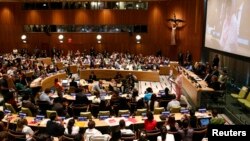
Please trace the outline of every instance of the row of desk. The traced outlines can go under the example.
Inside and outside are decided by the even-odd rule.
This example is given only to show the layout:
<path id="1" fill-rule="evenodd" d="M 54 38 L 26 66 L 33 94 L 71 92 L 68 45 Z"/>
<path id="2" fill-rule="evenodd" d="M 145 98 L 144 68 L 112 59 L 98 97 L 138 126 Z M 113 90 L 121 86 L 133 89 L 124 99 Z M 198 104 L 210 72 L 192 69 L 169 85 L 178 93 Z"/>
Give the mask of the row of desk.
<path id="1" fill-rule="evenodd" d="M 201 99 L 202 95 L 206 93 L 207 92 L 211 92 L 215 91 L 211 88 L 209 88 L 206 82 L 207 81 L 205 81 L 201 79 L 197 75 L 190 71 L 185 69 L 183 69 L 183 76 L 182 83 L 182 87 L 186 93 L 189 99 L 191 100 L 195 107 L 200 107 L 201 105 Z M 197 82 L 193 82 L 190 78 L 187 78 L 190 77 L 190 76 L 197 80 L 195 81 Z"/>
<path id="2" fill-rule="evenodd" d="M 120 119 L 124 119 L 126 122 L 126 124 L 127 126 L 132 125 L 143 125 L 144 123 L 145 118 L 141 116 L 135 116 L 133 117 L 126 118 L 124 117 L 111 117 L 107 119 L 103 120 L 98 119 L 94 118 L 91 120 L 95 121 L 96 125 L 96 127 L 104 127 L 117 126 L 119 122 Z M 36 117 L 24 117 L 27 119 L 28 123 L 29 126 L 34 127 L 46 127 L 46 123 L 50 119 L 46 118 L 40 121 L 36 121 L 35 118 Z M 7 118 L 9 118 L 11 124 L 16 124 L 17 120 L 21 118 L 16 114 L 11 114 L 13 115 L 4 118 L 3 121 L 6 122 L 7 122 Z M 75 125 L 80 127 L 81 128 L 87 128 L 88 119 L 87 121 L 79 121 L 76 119 Z M 196 115 L 199 118 L 210 118 L 211 116 L 209 112 L 205 113 L 201 113 L 197 112 Z M 184 114 L 179 113 L 175 113 L 174 116 L 177 121 L 182 119 L 184 115 Z M 159 123 L 165 122 L 165 120 L 161 120 L 160 115 L 154 115 L 154 119 Z M 66 118 L 64 123 L 67 123 L 68 118 L 67 120 Z"/>

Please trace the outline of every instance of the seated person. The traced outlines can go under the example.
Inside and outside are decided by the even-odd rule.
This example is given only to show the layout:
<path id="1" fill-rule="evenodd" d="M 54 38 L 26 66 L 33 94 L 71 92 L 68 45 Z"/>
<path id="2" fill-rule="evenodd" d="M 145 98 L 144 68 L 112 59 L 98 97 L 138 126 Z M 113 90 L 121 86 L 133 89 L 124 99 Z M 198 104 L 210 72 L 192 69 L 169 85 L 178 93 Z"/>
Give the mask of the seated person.
<path id="1" fill-rule="evenodd" d="M 208 86 L 209 87 L 214 89 L 215 90 L 220 90 L 221 86 L 220 88 L 221 84 L 218 80 L 218 77 L 214 75 L 213 75 L 211 79 L 211 81 Z"/>
<path id="2" fill-rule="evenodd" d="M 175 95 L 172 97 L 175 99 L 173 99 L 168 103 L 167 108 L 168 112 L 171 108 L 176 107 L 180 107 L 180 101 L 177 100 Z"/>
<path id="3" fill-rule="evenodd" d="M 67 124 L 67 128 L 66 126 L 64 134 L 74 135 L 78 134 L 80 129 L 79 130 L 79 126 L 75 126 L 75 118 L 74 120 L 73 118 L 69 120 Z"/>
<path id="4" fill-rule="evenodd" d="M 216 109 L 212 110 L 212 118 L 210 120 L 210 124 L 223 125 L 225 124 L 225 120 L 222 118 L 218 117 L 218 113 Z"/>
<path id="5" fill-rule="evenodd" d="M 72 105 L 76 106 L 81 105 L 88 105 L 89 103 L 89 101 L 86 95 L 86 94 L 83 93 L 81 88 L 79 88 L 75 90 L 76 94 L 76 95 L 75 101 L 73 101 Z"/>
<path id="6" fill-rule="evenodd" d="M 190 127 L 194 128 L 198 128 L 199 127 L 198 123 L 198 119 L 195 115 L 195 110 L 191 109 L 193 110 L 190 110 L 190 118 L 189 116 Z"/>
<path id="7" fill-rule="evenodd" d="M 39 100 L 42 101 L 47 101 L 51 106 L 53 104 L 53 100 L 51 100 L 49 96 L 50 92 L 50 89 L 48 88 L 46 88 L 44 92 L 43 91 L 39 97 Z"/>
<path id="8" fill-rule="evenodd" d="M 128 129 L 126 129 L 126 125 L 124 120 L 122 118 L 119 122 L 119 126 L 122 136 L 123 134 L 127 135 L 130 134 L 128 135 L 133 134 L 134 134 L 132 130 Z"/>
<path id="9" fill-rule="evenodd" d="M 95 136 L 102 135 L 102 133 L 98 130 L 95 128 L 95 121 L 90 120 L 88 123 L 88 127 L 85 132 L 84 135 L 84 141 L 89 141 L 89 139 L 91 136 Z"/>
<path id="10" fill-rule="evenodd" d="M 93 86 L 92 91 L 98 91 L 100 93 L 105 92 L 103 85 L 103 81 L 101 80 L 99 80 L 99 82 Z"/>
<path id="11" fill-rule="evenodd" d="M 51 119 L 47 122 L 46 126 L 46 130 L 49 135 L 54 137 L 58 137 L 63 135 L 65 130 L 63 121 L 58 118 L 56 114 L 57 113 L 51 113 L 49 118 Z M 61 123 L 56 122 L 58 121 Z"/>
<path id="12" fill-rule="evenodd" d="M 17 122 L 16 131 L 18 132 L 25 133 L 26 134 L 26 138 L 27 140 L 31 140 L 32 136 L 33 136 L 34 132 L 28 125 L 28 123 L 27 119 L 19 119 Z"/>
<path id="13" fill-rule="evenodd" d="M 153 92 L 152 88 L 150 87 L 149 86 L 146 90 L 144 97 L 144 101 L 147 102 L 149 102 L 151 99 Z"/>
<path id="14" fill-rule="evenodd" d="M 94 95 L 95 95 L 92 100 L 92 103 L 95 104 L 100 104 L 101 103 L 100 94 L 98 91 L 94 91 Z"/>
<path id="15" fill-rule="evenodd" d="M 90 73 L 88 82 L 91 83 L 94 81 L 97 81 L 97 78 L 95 74 L 94 75 L 94 71 L 91 71 L 91 75 Z"/>
<path id="16" fill-rule="evenodd" d="M 114 78 L 117 82 L 118 83 L 120 83 L 122 78 L 123 78 L 123 77 L 120 72 L 117 72 L 117 73 Z"/>
<path id="17" fill-rule="evenodd" d="M 59 78 L 55 78 L 54 82 L 54 86 L 57 90 L 62 92 L 63 90 L 63 88 L 58 79 Z"/>
<path id="18" fill-rule="evenodd" d="M 154 117 L 152 112 L 148 111 L 146 115 L 147 117 L 147 118 L 144 122 L 144 129 L 147 131 L 155 130 L 157 126 L 157 123 L 155 119 L 154 121 Z"/>
<path id="19" fill-rule="evenodd" d="M 77 88 L 78 88 L 77 82 L 75 82 L 75 77 L 73 77 L 71 83 L 70 81 L 70 86 Z"/>
<path id="20" fill-rule="evenodd" d="M 33 103 L 31 102 L 30 95 L 26 94 L 25 94 L 22 99 L 22 107 L 27 108 L 29 108 L 32 113 L 32 115 L 36 115 L 38 111 L 39 107 Z"/>
<path id="21" fill-rule="evenodd" d="M 169 90 L 167 86 L 165 89 L 165 95 L 162 95 L 161 98 L 163 100 L 170 100 L 174 99 L 174 95 L 173 94 L 169 94 Z"/>

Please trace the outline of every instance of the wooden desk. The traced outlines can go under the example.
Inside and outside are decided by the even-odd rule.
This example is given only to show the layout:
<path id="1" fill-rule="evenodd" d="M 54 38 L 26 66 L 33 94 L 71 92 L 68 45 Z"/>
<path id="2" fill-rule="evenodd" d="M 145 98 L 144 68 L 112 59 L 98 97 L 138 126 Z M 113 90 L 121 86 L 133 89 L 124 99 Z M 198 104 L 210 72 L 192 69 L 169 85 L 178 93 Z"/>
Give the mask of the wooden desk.
<path id="1" fill-rule="evenodd" d="M 184 70 L 188 75 L 194 77 L 192 78 L 197 78 L 197 82 L 201 87 L 202 88 L 198 88 L 196 85 L 198 84 L 196 84 L 189 79 L 188 80 L 188 76 L 183 73 L 183 77 L 182 84 L 183 88 L 186 92 L 188 96 L 191 100 L 194 105 L 194 106 L 199 107 L 201 106 L 201 97 L 203 93 L 204 95 L 204 92 L 211 92 L 215 91 L 211 88 L 207 87 L 207 83 L 203 80 L 199 79 L 199 77 L 197 75 L 190 71 L 184 69 Z"/>
<path id="2" fill-rule="evenodd" d="M 133 117 L 130 117 L 129 119 L 121 117 L 113 117 L 106 120 L 107 121 L 98 119 L 95 118 L 91 120 L 95 121 L 97 129 L 99 127 L 106 127 L 117 126 L 119 122 L 120 119 L 125 119 L 123 120 L 128 121 L 132 124 L 130 125 L 136 126 L 141 125 L 142 127 L 144 123 L 144 119 L 141 117 L 143 116 L 137 116 Z M 46 127 L 46 124 L 49 119 L 47 118 L 43 119 L 42 121 L 34 122 L 35 117 L 26 117 L 27 121 L 28 121 L 28 125 L 32 127 Z M 75 124 L 81 128 L 87 128 L 87 125 L 88 121 L 80 121 L 76 120 Z M 10 119 L 10 123 L 12 124 L 16 124 L 17 121 L 20 117 L 19 118 L 17 114 L 12 114 Z M 212 117 L 211 116 L 210 112 L 205 113 L 201 113 L 197 112 L 196 113 L 197 118 L 210 117 Z M 164 123 L 165 121 L 160 119 L 160 116 L 162 115 L 154 115 L 154 119 L 158 122 L 156 123 Z M 183 116 L 184 115 L 180 113 L 176 113 L 174 114 L 176 121 L 181 120 L 181 119 Z M 116 123 L 110 124 L 107 120 L 111 120 L 109 119 L 114 119 Z M 3 122 L 7 122 L 6 117 L 5 119 L 4 117 Z M 66 118 L 65 124 L 67 123 L 67 119 Z"/>
<path id="3" fill-rule="evenodd" d="M 160 66 L 159 69 L 159 75 L 169 75 L 170 73 L 170 67 L 171 69 L 170 65 L 166 66 Z"/>
<path id="4" fill-rule="evenodd" d="M 52 61 L 50 57 L 46 57 L 48 58 L 39 58 L 38 59 L 37 58 L 38 62 L 43 62 L 44 64 L 51 65 L 52 63 Z"/>
<path id="5" fill-rule="evenodd" d="M 104 69 L 88 69 L 86 70 L 81 70 L 80 73 L 80 78 L 85 80 L 89 79 L 89 76 L 92 71 L 94 72 L 98 79 L 110 79 L 114 78 L 117 73 L 120 72 L 123 77 L 125 77 L 130 73 L 131 73 L 136 76 L 139 81 L 150 81 L 159 82 L 160 80 L 159 76 L 159 72 L 157 71 L 138 71 L 122 70 Z"/>
<path id="6" fill-rule="evenodd" d="M 61 73 L 51 74 L 45 78 L 44 79 L 40 78 L 40 77 L 32 81 L 30 85 L 31 88 L 36 87 L 37 87 L 41 86 L 43 91 L 44 90 L 47 88 L 50 88 L 54 86 L 54 82 L 55 78 L 58 78 L 59 80 L 62 79 L 66 79 L 66 73 L 64 72 Z"/>

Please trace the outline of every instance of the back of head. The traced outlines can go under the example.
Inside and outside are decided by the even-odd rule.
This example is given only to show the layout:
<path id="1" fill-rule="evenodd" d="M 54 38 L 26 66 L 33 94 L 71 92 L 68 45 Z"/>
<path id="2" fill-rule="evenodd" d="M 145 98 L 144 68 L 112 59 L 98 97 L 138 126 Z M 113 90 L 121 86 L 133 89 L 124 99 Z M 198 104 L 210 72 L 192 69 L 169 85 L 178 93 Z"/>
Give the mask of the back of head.
<path id="1" fill-rule="evenodd" d="M 48 88 L 46 88 L 44 92 L 47 94 L 51 93 L 50 92 L 50 89 Z"/>
<path id="2" fill-rule="evenodd" d="M 153 112 L 148 111 L 146 115 L 147 115 L 147 119 L 150 121 L 152 121 L 154 118 L 153 114 L 151 113 Z"/>
<path id="3" fill-rule="evenodd" d="M 88 128 L 91 129 L 95 128 L 95 122 L 92 120 L 91 119 L 88 123 Z"/>
<path id="4" fill-rule="evenodd" d="M 51 121 L 54 121 L 56 118 L 56 113 L 51 113 L 49 117 Z"/>
<path id="5" fill-rule="evenodd" d="M 119 122 L 119 125 L 121 129 L 124 128 L 125 128 L 125 122 L 122 118 Z"/>
<path id="6" fill-rule="evenodd" d="M 213 109 L 212 112 L 212 116 L 215 117 L 218 115 L 218 111 L 215 109 Z"/>
<path id="7" fill-rule="evenodd" d="M 146 89 L 147 93 L 152 93 L 153 91 L 151 87 L 149 87 Z"/>
<path id="8" fill-rule="evenodd" d="M 165 89 L 165 94 L 168 95 L 169 94 L 169 90 L 167 86 Z"/>

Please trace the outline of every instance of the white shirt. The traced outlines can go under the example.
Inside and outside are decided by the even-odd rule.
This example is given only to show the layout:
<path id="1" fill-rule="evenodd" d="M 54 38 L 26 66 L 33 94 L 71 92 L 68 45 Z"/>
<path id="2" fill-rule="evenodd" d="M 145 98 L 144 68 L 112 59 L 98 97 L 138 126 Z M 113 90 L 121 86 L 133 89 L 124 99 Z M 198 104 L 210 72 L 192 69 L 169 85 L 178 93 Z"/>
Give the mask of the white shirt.
<path id="1" fill-rule="evenodd" d="M 33 135 L 34 133 L 34 131 L 28 126 L 24 125 L 23 130 L 22 128 L 22 133 L 29 134 L 29 135 Z"/>
<path id="2" fill-rule="evenodd" d="M 120 132 L 121 130 L 121 134 L 127 134 L 125 135 L 130 134 L 128 135 L 134 134 L 132 130 L 128 129 L 121 129 Z"/>
<path id="3" fill-rule="evenodd" d="M 101 103 L 101 101 L 100 97 L 98 97 L 94 96 L 92 100 L 92 103 L 97 104 Z"/>
<path id="4" fill-rule="evenodd" d="M 79 127 L 77 126 L 73 126 L 72 129 L 71 135 L 75 135 L 79 133 Z M 68 128 L 66 126 L 65 128 L 65 132 L 63 133 L 68 134 L 70 134 L 68 132 Z"/>
<path id="5" fill-rule="evenodd" d="M 170 101 L 167 106 L 167 110 L 169 110 L 173 107 L 179 107 L 180 106 L 180 102 L 178 100 L 174 99 Z"/>
<path id="6" fill-rule="evenodd" d="M 89 138 L 92 136 L 98 136 L 103 134 L 98 130 L 94 128 L 92 129 L 86 129 L 85 133 L 84 134 L 84 141 L 89 141 Z"/>

